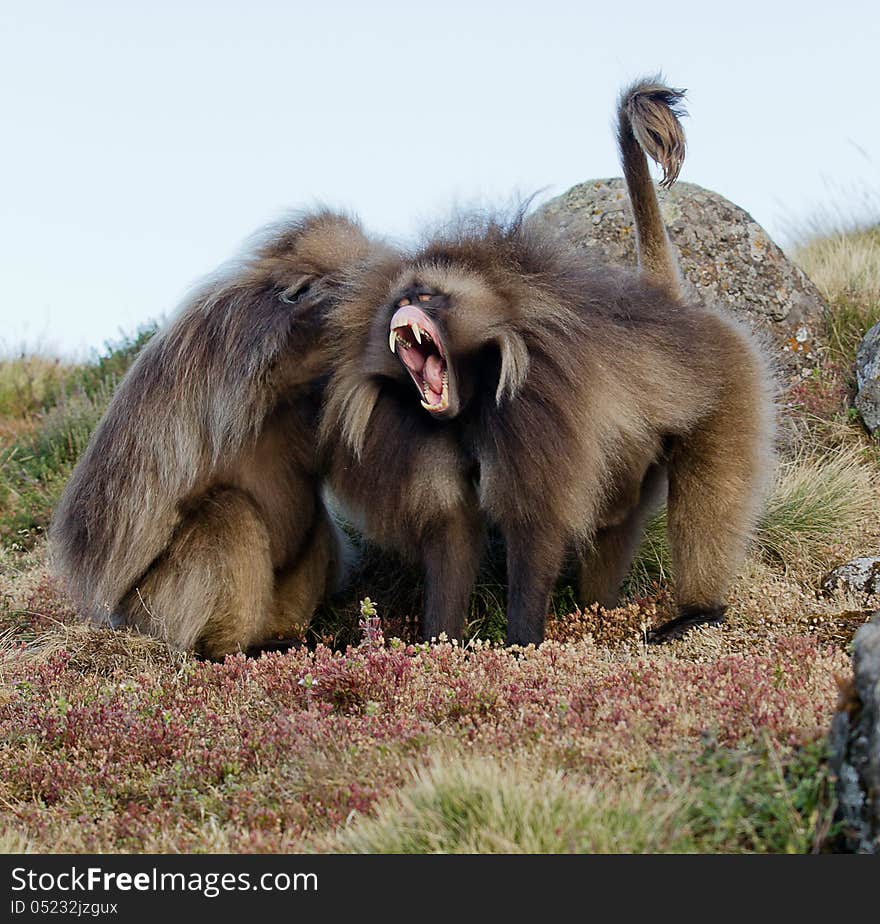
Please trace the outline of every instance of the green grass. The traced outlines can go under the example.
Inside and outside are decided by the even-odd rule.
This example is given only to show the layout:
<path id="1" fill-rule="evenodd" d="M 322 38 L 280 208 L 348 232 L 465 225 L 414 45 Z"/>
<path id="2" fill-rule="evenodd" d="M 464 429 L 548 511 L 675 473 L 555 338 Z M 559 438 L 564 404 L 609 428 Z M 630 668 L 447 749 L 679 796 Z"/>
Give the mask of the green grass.
<path id="1" fill-rule="evenodd" d="M 91 397 L 81 392 L 65 397 L 44 415 L 41 426 L 32 433 L 24 434 L 0 454 L 0 542 L 6 544 L 27 545 L 34 535 L 45 529 L 68 476 L 87 443 L 92 430 L 102 415 L 112 389 L 108 384 Z"/>
<path id="2" fill-rule="evenodd" d="M 747 750 L 707 746 L 702 754 L 661 768 L 637 785 L 621 786 L 572 780 L 560 772 L 537 769 L 524 757 L 501 763 L 486 759 L 441 758 L 415 776 L 413 782 L 379 805 L 371 817 L 360 819 L 335 838 L 335 850 L 365 853 L 806 853 L 816 849 L 830 828 L 831 810 L 822 744 L 814 744 L 801 749 L 782 749 L 768 741 Z"/>
<path id="3" fill-rule="evenodd" d="M 628 595 L 639 597 L 650 595 L 659 584 L 667 583 L 672 577 L 672 559 L 667 534 L 667 519 L 665 507 L 652 517 L 647 524 L 642 542 L 636 554 L 625 588 Z"/>
<path id="4" fill-rule="evenodd" d="M 33 386 L 31 397 L 51 398 L 51 403 L 42 407 L 33 426 L 22 431 L 10 444 L 0 448 L 0 543 L 9 546 L 28 545 L 38 533 L 46 527 L 64 484 L 109 401 L 115 386 L 155 328 L 144 328 L 135 335 L 107 345 L 105 353 L 80 366 L 57 367 L 64 370 L 56 381 L 57 391 L 52 391 L 49 385 Z"/>
<path id="5" fill-rule="evenodd" d="M 794 557 L 821 562 L 829 546 L 837 542 L 855 538 L 876 515 L 878 498 L 876 471 L 864 463 L 862 454 L 858 447 L 781 462 L 775 488 L 770 497 L 759 525 L 757 536 L 757 545 L 767 557 L 782 563 Z"/>
<path id="6" fill-rule="evenodd" d="M 850 384 L 854 384 L 855 378 L 854 372 L 851 368 L 859 345 L 864 336 L 873 325 L 880 321 L 880 298 L 876 301 L 866 302 L 844 296 L 836 300 L 833 306 L 825 313 L 825 332 L 828 339 L 830 356 L 843 364 L 850 370 L 848 378 Z"/>
<path id="7" fill-rule="evenodd" d="M 18 355 L 0 358 L 0 420 L 26 420 L 40 416 L 72 394 L 79 393 L 92 397 L 105 388 L 107 383 L 122 376 L 139 350 L 155 331 L 157 326 L 150 324 L 142 327 L 133 336 L 123 336 L 117 341 L 108 341 L 101 353 L 95 352 L 87 362 L 73 362 L 45 354 L 38 349 L 30 353 L 23 351 Z"/>
<path id="8" fill-rule="evenodd" d="M 707 748 L 694 764 L 672 767 L 676 779 L 667 783 L 683 806 L 678 821 L 687 832 L 695 850 L 704 853 L 728 853 L 732 852 L 801 854 L 817 850 L 828 839 L 833 838 L 832 819 L 834 809 L 824 741 L 818 741 L 801 748 L 783 749 L 768 739 L 751 749 Z"/>
<path id="9" fill-rule="evenodd" d="M 108 385 L 113 386 L 124 374 L 140 351 L 156 332 L 159 326 L 152 322 L 141 326 L 133 335 L 122 335 L 118 340 L 106 342 L 103 352 L 94 356 L 90 362 L 81 367 L 78 374 L 76 385 L 86 396 L 93 397 L 107 390 Z"/>

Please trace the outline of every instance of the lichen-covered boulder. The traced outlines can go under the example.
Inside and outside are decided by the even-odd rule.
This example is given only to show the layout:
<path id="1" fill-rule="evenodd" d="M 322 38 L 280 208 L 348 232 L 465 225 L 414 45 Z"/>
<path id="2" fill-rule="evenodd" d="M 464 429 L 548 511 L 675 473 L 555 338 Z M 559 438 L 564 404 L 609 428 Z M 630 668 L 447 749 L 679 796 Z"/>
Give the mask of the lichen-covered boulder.
<path id="1" fill-rule="evenodd" d="M 838 806 L 837 819 L 841 824 L 840 842 L 835 846 L 844 851 L 869 854 L 880 854 L 880 613 L 875 613 L 872 621 L 859 629 L 853 643 L 853 682 L 841 698 L 841 707 L 833 718 L 829 741 L 831 770 L 835 773 Z"/>
<path id="2" fill-rule="evenodd" d="M 872 594 L 880 594 L 880 557 L 870 556 L 859 556 L 833 569 L 824 579 L 822 583 L 823 590 L 830 592 L 841 588 L 859 593 Z"/>
<path id="3" fill-rule="evenodd" d="M 794 357 L 809 353 L 813 338 L 819 334 L 825 303 L 815 286 L 781 250 L 747 212 L 717 194 L 693 184 L 677 183 L 669 190 L 658 190 L 662 213 L 678 255 L 682 272 L 693 293 L 702 303 L 721 305 L 754 327 L 770 331 L 775 342 Z M 537 214 L 562 229 L 576 243 L 598 259 L 612 263 L 636 265 L 635 231 L 626 188 L 623 179 L 602 179 L 585 182 L 545 204 Z"/>
<path id="4" fill-rule="evenodd" d="M 858 392 L 855 401 L 855 405 L 865 425 L 872 434 L 880 430 L 880 321 L 867 332 L 861 343 L 856 354 L 856 369 Z"/>

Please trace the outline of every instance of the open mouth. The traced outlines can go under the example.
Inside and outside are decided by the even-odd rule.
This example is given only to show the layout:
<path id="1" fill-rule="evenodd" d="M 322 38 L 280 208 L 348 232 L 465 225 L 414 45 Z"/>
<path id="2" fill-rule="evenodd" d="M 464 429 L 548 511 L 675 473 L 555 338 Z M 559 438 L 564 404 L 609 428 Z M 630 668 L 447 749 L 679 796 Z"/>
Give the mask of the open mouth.
<path id="1" fill-rule="evenodd" d="M 449 374 L 441 340 L 435 325 L 426 314 L 407 299 L 402 299 L 390 322 L 389 346 L 409 372 L 422 397 L 421 406 L 431 412 L 436 413 L 447 410 L 449 406 Z M 421 300 L 427 301 L 429 297 L 420 296 Z"/>

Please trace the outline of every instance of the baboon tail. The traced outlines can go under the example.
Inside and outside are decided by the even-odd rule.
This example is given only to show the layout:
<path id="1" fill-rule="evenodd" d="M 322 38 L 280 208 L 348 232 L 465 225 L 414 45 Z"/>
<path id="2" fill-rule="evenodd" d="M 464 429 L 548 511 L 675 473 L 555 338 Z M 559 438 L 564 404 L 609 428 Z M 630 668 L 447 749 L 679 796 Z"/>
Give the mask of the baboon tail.
<path id="1" fill-rule="evenodd" d="M 676 297 L 682 294 L 680 271 L 660 213 L 658 199 L 648 167 L 647 157 L 653 159 L 663 170 L 662 187 L 669 188 L 678 177 L 685 156 L 685 137 L 680 118 L 686 115 L 682 102 L 686 91 L 666 87 L 659 76 L 638 81 L 622 92 L 618 103 L 618 144 L 636 226 L 639 262 L 643 270 Z"/>

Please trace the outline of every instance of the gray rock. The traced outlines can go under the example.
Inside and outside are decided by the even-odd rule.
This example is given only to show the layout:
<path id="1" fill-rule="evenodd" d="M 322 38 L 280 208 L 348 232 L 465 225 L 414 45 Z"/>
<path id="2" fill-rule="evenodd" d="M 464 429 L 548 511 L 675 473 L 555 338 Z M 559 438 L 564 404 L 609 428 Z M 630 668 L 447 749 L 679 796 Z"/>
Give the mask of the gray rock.
<path id="1" fill-rule="evenodd" d="M 853 559 L 835 568 L 823 579 L 822 586 L 826 593 L 842 587 L 854 591 L 869 594 L 880 594 L 880 557 L 862 556 Z"/>
<path id="2" fill-rule="evenodd" d="M 839 848 L 851 852 L 869 854 L 880 854 L 880 611 L 869 623 L 861 627 L 855 636 L 853 660 L 854 682 L 847 701 L 833 719 L 829 741 L 829 763 L 835 775 L 838 804 L 836 819 L 843 824 Z"/>
<path id="3" fill-rule="evenodd" d="M 691 183 L 677 183 L 669 191 L 659 190 L 661 208 L 672 242 L 676 246 L 683 274 L 693 293 L 702 303 L 722 305 L 755 328 L 770 330 L 776 343 L 791 353 L 796 365 L 803 365 L 797 354 L 808 354 L 812 339 L 819 334 L 825 304 L 817 289 L 797 266 L 790 261 L 749 214 L 721 196 Z M 636 252 L 633 219 L 623 179 L 602 179 L 583 183 L 545 204 L 537 213 L 566 232 L 574 242 L 601 261 L 636 265 Z"/>
<path id="4" fill-rule="evenodd" d="M 855 405 L 869 431 L 873 433 L 880 429 L 880 321 L 867 332 L 861 343 L 856 354 L 856 368 L 858 391 L 855 401 Z"/>

